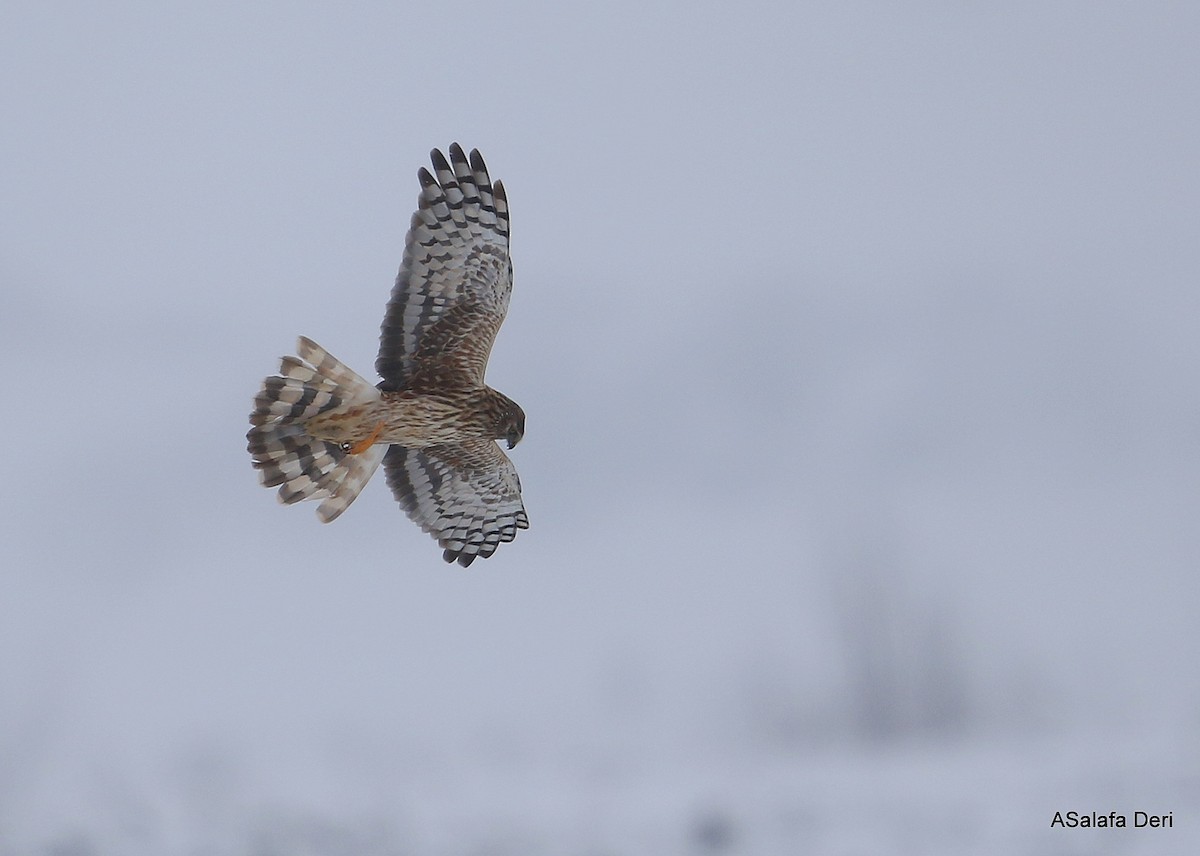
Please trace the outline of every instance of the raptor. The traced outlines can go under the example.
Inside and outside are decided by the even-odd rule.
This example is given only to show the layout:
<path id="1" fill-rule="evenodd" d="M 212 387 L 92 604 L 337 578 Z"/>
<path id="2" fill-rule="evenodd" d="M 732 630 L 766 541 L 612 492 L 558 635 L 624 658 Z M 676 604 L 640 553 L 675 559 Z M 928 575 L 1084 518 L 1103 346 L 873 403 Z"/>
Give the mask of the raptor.
<path id="1" fill-rule="evenodd" d="M 420 198 L 406 238 L 403 260 L 386 309 L 375 368 L 382 381 L 373 385 L 308 338 L 299 338 L 296 355 L 283 357 L 278 374 L 264 379 L 249 420 L 248 449 L 263 486 L 275 489 L 284 504 L 318 499 L 317 515 L 324 523 L 334 520 L 351 504 L 382 462 L 389 487 L 409 518 L 438 541 L 446 561 L 468 566 L 478 557 L 485 558 L 529 525 L 516 469 L 497 441 L 513 449 L 525 434 L 525 414 L 515 402 L 485 384 L 484 375 L 494 340 L 507 312 L 512 285 L 508 203 L 501 181 L 493 182 L 477 149 L 467 155 L 456 142 L 449 147 L 449 158 L 436 148 L 431 154 L 433 170 L 419 169 Z"/>

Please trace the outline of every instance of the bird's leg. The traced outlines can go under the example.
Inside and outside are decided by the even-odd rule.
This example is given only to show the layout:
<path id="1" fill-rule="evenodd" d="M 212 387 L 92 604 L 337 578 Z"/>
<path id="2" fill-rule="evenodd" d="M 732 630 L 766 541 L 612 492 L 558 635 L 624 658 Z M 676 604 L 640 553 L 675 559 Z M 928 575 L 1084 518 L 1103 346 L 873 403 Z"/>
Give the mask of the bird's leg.
<path id="1" fill-rule="evenodd" d="M 349 454 L 355 455 L 364 452 L 372 446 L 382 433 L 386 424 L 384 421 L 380 421 L 366 438 L 353 444 L 346 444 L 345 451 Z"/>

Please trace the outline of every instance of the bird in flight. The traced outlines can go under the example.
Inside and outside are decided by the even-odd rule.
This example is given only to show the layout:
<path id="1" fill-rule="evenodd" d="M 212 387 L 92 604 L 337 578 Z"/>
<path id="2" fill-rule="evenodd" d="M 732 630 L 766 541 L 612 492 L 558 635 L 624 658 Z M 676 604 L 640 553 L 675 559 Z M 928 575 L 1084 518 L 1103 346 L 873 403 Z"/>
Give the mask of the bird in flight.
<path id="1" fill-rule="evenodd" d="M 433 171 L 419 169 L 420 198 L 406 238 L 403 260 L 386 309 L 375 368 L 382 380 L 374 386 L 308 338 L 299 338 L 296 356 L 283 357 L 278 375 L 265 378 L 251 414 L 247 446 L 264 487 L 277 488 L 282 503 L 319 499 L 317 513 L 322 522 L 333 521 L 351 504 L 382 462 L 388 485 L 410 519 L 437 540 L 446 560 L 467 567 L 478 557 L 487 558 L 529 525 L 515 466 L 495 441 L 503 440 L 511 451 L 525 434 L 525 412 L 513 401 L 484 383 L 489 354 L 508 307 L 512 284 L 508 205 L 502 182 L 492 181 L 477 149 L 467 155 L 456 142 L 449 147 L 449 159 L 436 149 L 431 152 Z"/>

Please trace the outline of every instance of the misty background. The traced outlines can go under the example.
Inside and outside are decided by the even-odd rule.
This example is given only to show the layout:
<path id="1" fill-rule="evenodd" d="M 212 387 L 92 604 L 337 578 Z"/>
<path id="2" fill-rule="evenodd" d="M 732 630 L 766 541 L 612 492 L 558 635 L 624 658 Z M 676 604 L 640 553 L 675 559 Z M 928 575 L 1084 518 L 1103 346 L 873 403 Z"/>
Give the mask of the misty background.
<path id="1" fill-rule="evenodd" d="M 0 353 L 5 369 L 6 488 L 0 494 L 0 854 L 587 854 L 1192 853 L 1200 843 L 1199 408 L 1200 8 L 1170 2 L 606 4 L 18 3 L 7 3 L 0 38 Z M 309 504 L 285 508 L 257 484 L 243 440 L 255 390 L 303 333 L 367 376 L 429 148 L 478 147 L 510 196 L 516 288 L 487 376 L 528 413 L 527 436 L 515 452 L 532 528 L 469 570 L 448 566 L 376 477 L 344 518 L 322 527 Z M 1172 830 L 1050 830 L 1054 811 L 1174 813 Z"/>

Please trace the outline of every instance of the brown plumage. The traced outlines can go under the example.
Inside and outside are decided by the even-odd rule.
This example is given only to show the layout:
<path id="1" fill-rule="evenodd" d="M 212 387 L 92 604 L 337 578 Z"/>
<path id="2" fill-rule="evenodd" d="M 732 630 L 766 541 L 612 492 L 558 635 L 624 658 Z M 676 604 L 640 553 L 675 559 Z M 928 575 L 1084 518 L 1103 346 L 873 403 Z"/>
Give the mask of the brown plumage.
<path id="1" fill-rule="evenodd" d="M 382 461 L 393 493 L 410 518 L 439 541 L 446 559 L 468 567 L 477 556 L 486 558 L 528 524 L 515 467 L 494 441 L 504 439 L 511 450 L 524 435 L 525 416 L 518 404 L 483 383 L 488 356 L 507 309 L 512 284 L 507 201 L 501 182 L 492 183 L 480 154 L 452 144 L 449 161 L 436 149 L 431 154 L 434 172 L 421 168 L 419 204 L 407 235 L 403 261 L 385 313 L 376 368 L 382 379 L 376 388 L 308 339 L 299 339 L 297 357 L 284 357 L 278 376 L 267 378 L 255 402 L 247 445 L 265 487 L 278 487 L 282 502 L 319 499 L 318 516 L 327 523 L 345 511 Z"/>

